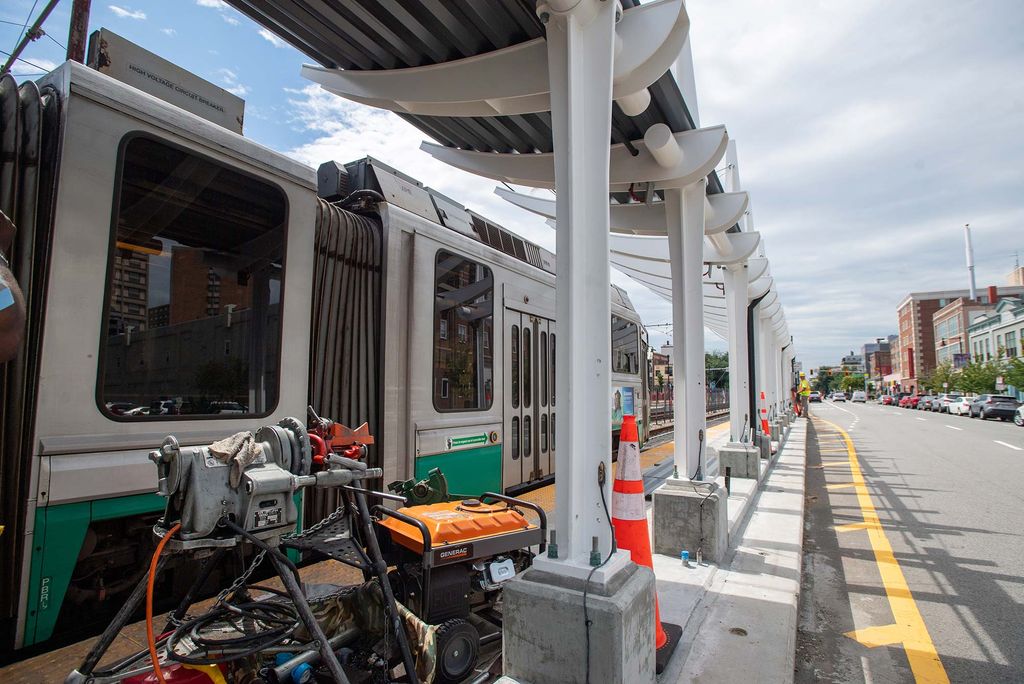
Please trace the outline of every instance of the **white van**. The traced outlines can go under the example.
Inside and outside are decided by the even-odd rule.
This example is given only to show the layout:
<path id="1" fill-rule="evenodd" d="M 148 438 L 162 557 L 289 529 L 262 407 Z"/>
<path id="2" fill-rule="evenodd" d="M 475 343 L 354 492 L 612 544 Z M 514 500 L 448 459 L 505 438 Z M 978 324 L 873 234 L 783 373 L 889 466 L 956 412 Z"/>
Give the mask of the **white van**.
<path id="1" fill-rule="evenodd" d="M 867 399 L 865 391 L 853 391 L 851 401 L 856 402 L 866 403 L 866 399 Z"/>

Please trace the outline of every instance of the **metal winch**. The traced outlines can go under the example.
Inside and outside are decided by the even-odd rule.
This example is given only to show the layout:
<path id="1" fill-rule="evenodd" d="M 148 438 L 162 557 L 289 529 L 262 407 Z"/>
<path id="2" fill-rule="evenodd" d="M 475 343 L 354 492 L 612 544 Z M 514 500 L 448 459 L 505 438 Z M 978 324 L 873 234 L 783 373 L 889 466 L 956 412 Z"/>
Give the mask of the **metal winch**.
<path id="1" fill-rule="evenodd" d="M 221 524 L 226 519 L 257 537 L 265 540 L 277 537 L 295 528 L 299 516 L 294 493 L 302 487 L 348 485 L 357 479 L 382 476 L 378 469 L 368 469 L 364 463 L 332 454 L 326 460 L 325 469 L 312 473 L 313 457 L 309 435 L 304 425 L 296 418 L 286 418 L 278 424 L 262 427 L 254 433 L 241 433 L 207 446 L 181 447 L 175 436 L 167 436 L 159 450 L 151 452 L 149 457 L 157 466 L 159 480 L 158 493 L 168 498 L 163 521 L 180 521 L 181 528 L 176 537 L 181 548 L 224 547 L 234 543 L 235 535 Z"/>

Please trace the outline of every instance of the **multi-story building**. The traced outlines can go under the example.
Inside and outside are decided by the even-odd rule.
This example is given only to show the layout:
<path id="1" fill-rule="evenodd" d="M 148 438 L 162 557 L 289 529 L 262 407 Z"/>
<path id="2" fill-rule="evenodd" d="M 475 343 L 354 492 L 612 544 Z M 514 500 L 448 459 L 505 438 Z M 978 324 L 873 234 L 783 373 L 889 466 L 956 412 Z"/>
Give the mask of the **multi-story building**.
<path id="1" fill-rule="evenodd" d="M 899 336 L 890 335 L 884 338 L 879 337 L 872 343 L 865 344 L 862 349 L 862 354 L 864 361 L 865 372 L 869 380 L 876 388 L 880 388 L 884 382 L 884 378 L 892 373 L 891 351 Z"/>
<path id="2" fill-rule="evenodd" d="M 903 391 L 916 392 L 919 386 L 918 378 L 934 369 L 936 365 L 935 355 L 936 343 L 933 321 L 934 314 L 955 300 L 969 296 L 969 290 L 954 290 L 910 293 L 900 303 L 897 308 L 899 327 L 899 337 L 893 359 L 895 373 L 899 375 L 899 386 Z M 1024 295 L 1024 285 L 998 288 L 998 296 Z M 983 304 L 989 304 L 994 288 L 990 288 L 987 292 L 979 294 L 977 301 Z"/>
<path id="3" fill-rule="evenodd" d="M 850 353 L 842 358 L 840 366 L 841 369 L 844 373 L 865 374 L 864 356 L 857 354 L 856 355 L 852 349 Z"/>
<path id="4" fill-rule="evenodd" d="M 1007 276 L 1007 284 L 1011 286 L 1024 286 L 1024 267 L 1018 266 Z"/>
<path id="5" fill-rule="evenodd" d="M 148 292 L 149 258 L 148 253 L 142 249 L 124 249 L 117 250 L 114 257 L 108 326 L 111 335 L 125 334 L 130 329 L 135 332 L 140 332 L 146 329 L 148 313 Z"/>
<path id="6" fill-rule="evenodd" d="M 947 363 L 956 368 L 960 368 L 970 361 L 970 351 L 968 347 L 967 330 L 974 320 L 993 311 L 998 300 L 999 295 L 996 287 L 989 287 L 984 302 L 963 297 L 957 298 L 932 315 L 935 344 L 935 362 L 937 366 Z"/>
<path id="7" fill-rule="evenodd" d="M 251 308 L 252 304 L 252 287 L 246 278 L 247 274 L 241 273 L 234 277 L 228 277 L 206 263 L 202 250 L 183 247 L 174 247 L 171 252 L 170 281 L 171 294 L 168 320 L 170 325 L 211 317 L 227 311 L 230 304 L 234 310 Z"/>
<path id="8" fill-rule="evenodd" d="M 990 313 L 974 320 L 967 330 L 968 340 L 973 360 L 986 361 L 1001 358 L 1014 358 L 1022 355 L 1024 347 L 1024 300 L 1019 296 L 1002 298 Z"/>
<path id="9" fill-rule="evenodd" d="M 652 366 L 652 379 L 653 383 L 652 398 L 656 400 L 663 399 L 667 394 L 669 389 L 672 385 L 673 377 L 673 371 L 671 359 L 668 355 L 657 352 L 652 352 L 651 360 Z M 662 383 L 659 386 L 659 377 Z"/>

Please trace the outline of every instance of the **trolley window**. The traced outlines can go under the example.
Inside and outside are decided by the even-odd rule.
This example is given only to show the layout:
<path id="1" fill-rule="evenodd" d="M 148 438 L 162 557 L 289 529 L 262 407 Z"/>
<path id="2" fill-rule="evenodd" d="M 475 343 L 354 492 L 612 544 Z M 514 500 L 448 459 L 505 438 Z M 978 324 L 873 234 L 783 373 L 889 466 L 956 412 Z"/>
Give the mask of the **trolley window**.
<path id="1" fill-rule="evenodd" d="M 443 412 L 485 410 L 491 407 L 493 390 L 493 355 L 491 345 L 484 343 L 490 338 L 493 318 L 493 274 L 488 267 L 450 252 L 442 250 L 437 253 L 435 265 L 435 330 L 441 330 L 441 320 L 447 321 L 444 326 L 448 330 L 455 329 L 458 333 L 445 339 L 435 338 L 433 359 L 434 393 L 433 401 L 436 410 Z M 440 396 L 440 378 L 448 378 L 449 384 L 447 396 Z"/>
<path id="2" fill-rule="evenodd" d="M 539 374 L 541 379 L 539 391 L 540 393 L 540 402 L 542 407 L 547 405 L 548 387 L 548 355 L 547 333 L 541 330 L 540 335 L 540 348 L 539 353 L 541 366 Z"/>
<path id="3" fill-rule="evenodd" d="M 550 358 L 551 372 L 550 376 L 551 388 L 551 399 L 550 397 L 551 406 L 555 406 L 556 402 L 556 335 L 551 332 L 550 339 Z"/>
<path id="4" fill-rule="evenodd" d="M 511 452 L 513 460 L 519 459 L 520 455 L 520 420 L 518 416 L 512 418 Z"/>
<path id="5" fill-rule="evenodd" d="M 513 408 L 519 408 L 519 326 L 513 324 L 511 335 L 511 402 Z"/>
<path id="6" fill-rule="evenodd" d="M 548 424 L 547 414 L 542 414 L 540 424 L 541 441 L 540 446 L 541 453 L 547 453 L 548 449 L 548 436 L 547 432 Z"/>
<path id="7" fill-rule="evenodd" d="M 121 149 L 110 262 L 97 394 L 99 408 L 110 417 L 127 420 L 148 420 L 178 417 L 260 415 L 270 414 L 278 402 L 282 287 L 286 239 L 287 202 L 284 193 L 275 186 L 169 144 L 138 135 L 127 138 Z"/>
<path id="8" fill-rule="evenodd" d="M 611 337 L 613 372 L 629 374 L 639 374 L 639 355 L 638 328 L 637 324 L 615 315 L 611 319 Z"/>
<path id="9" fill-rule="evenodd" d="M 522 354 L 523 376 L 522 380 L 523 388 L 523 404 L 525 408 L 530 408 L 532 401 L 532 358 L 531 329 L 524 327 L 522 333 Z"/>
<path id="10" fill-rule="evenodd" d="M 532 421 L 531 416 L 528 415 L 523 418 L 523 437 L 522 435 L 523 445 L 522 452 L 524 457 L 530 457 L 532 454 Z"/>

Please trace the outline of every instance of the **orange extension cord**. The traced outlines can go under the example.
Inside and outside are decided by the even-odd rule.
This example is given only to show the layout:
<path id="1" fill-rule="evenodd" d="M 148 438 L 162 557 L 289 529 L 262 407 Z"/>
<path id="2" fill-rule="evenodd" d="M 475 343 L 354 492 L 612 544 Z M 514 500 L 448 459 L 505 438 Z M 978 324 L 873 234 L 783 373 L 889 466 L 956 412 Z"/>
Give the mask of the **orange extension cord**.
<path id="1" fill-rule="evenodd" d="M 173 526 L 163 537 L 158 544 L 151 560 L 148 574 L 146 598 L 146 631 L 148 647 L 155 674 L 160 684 L 166 684 L 159 662 L 153 625 L 153 597 L 157 566 L 164 547 L 171 538 L 181 527 L 180 523 Z"/>

